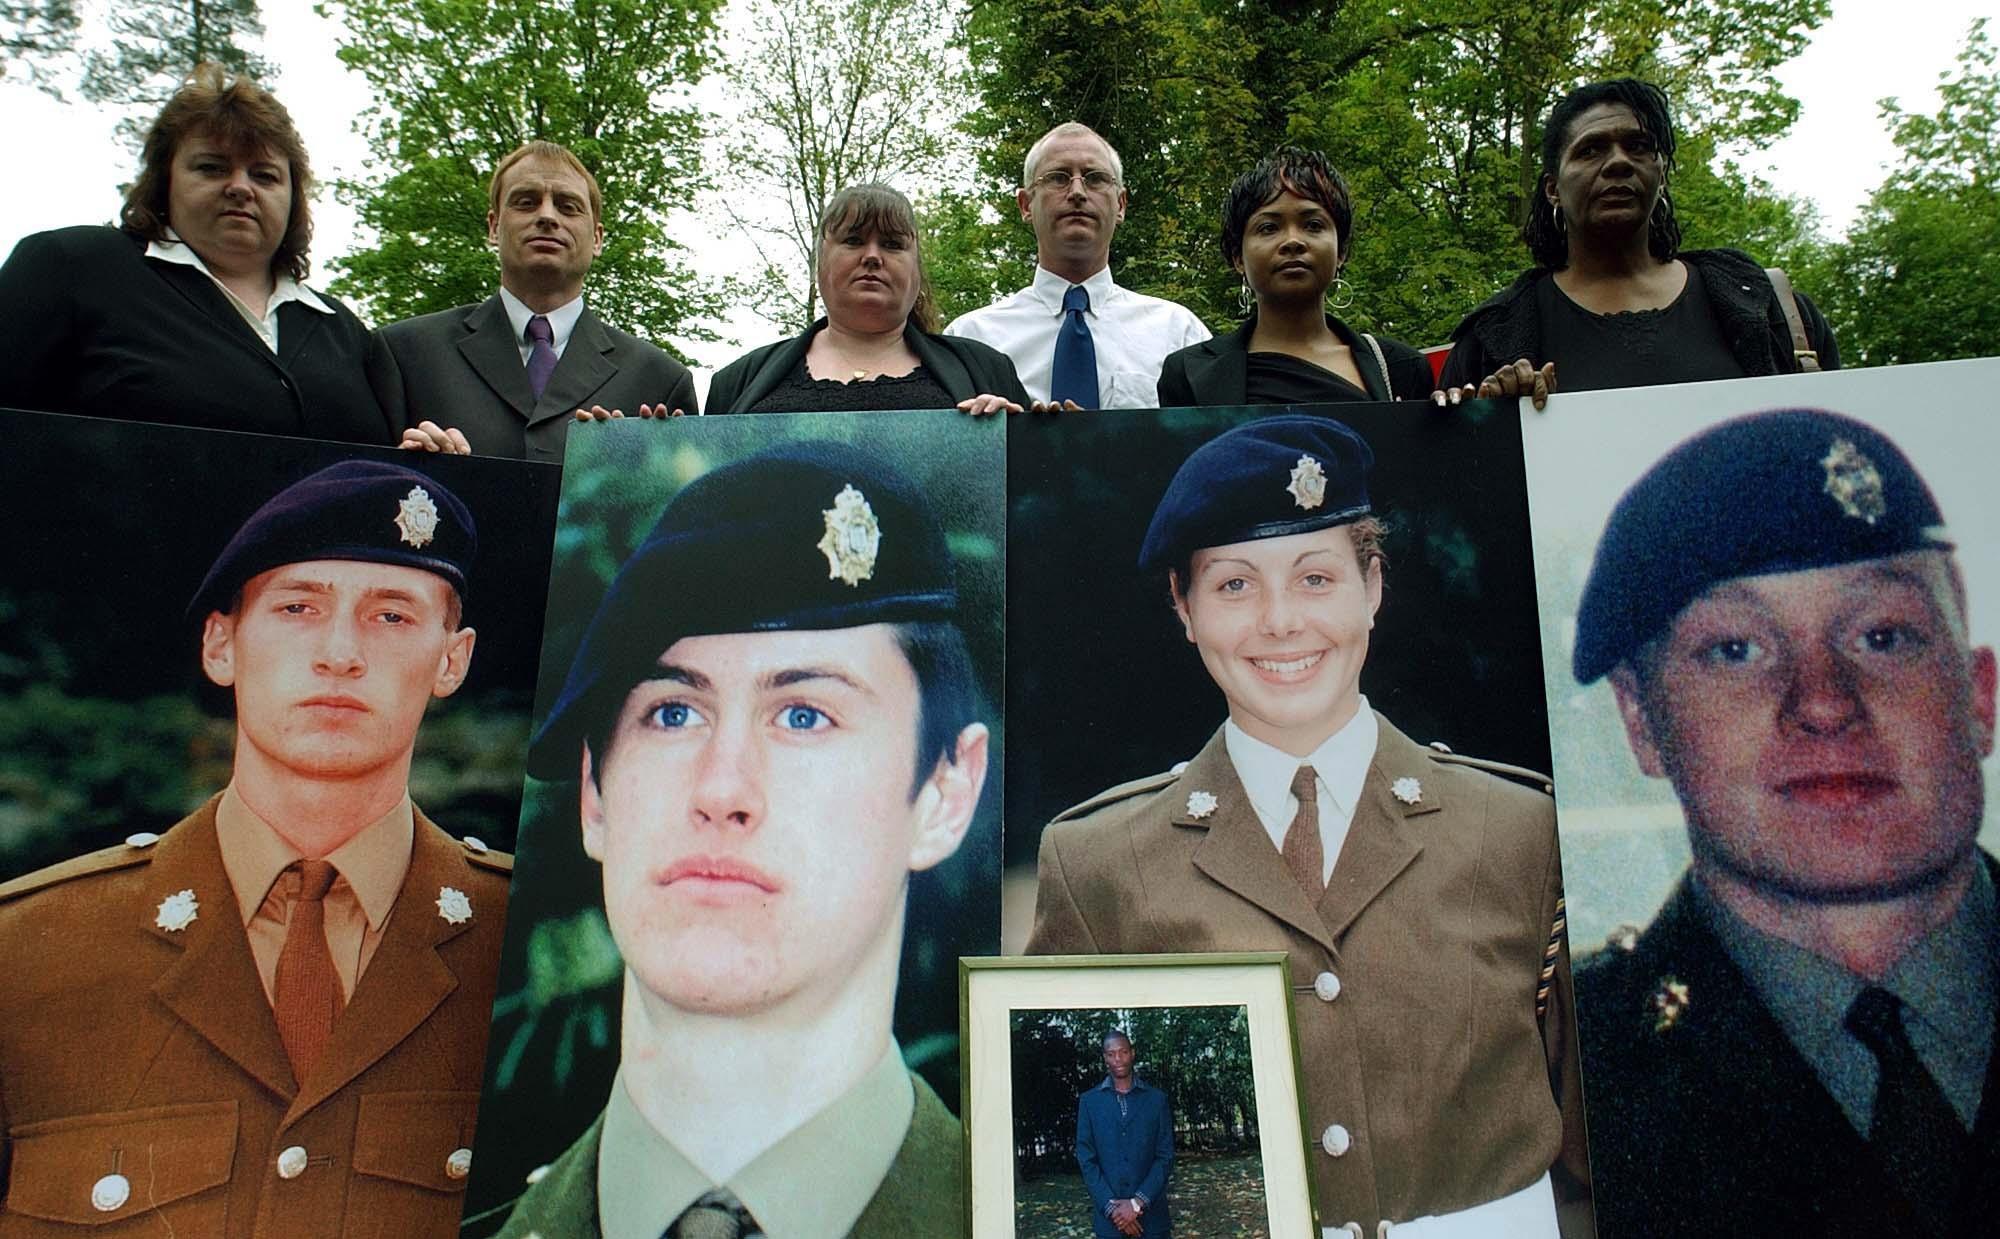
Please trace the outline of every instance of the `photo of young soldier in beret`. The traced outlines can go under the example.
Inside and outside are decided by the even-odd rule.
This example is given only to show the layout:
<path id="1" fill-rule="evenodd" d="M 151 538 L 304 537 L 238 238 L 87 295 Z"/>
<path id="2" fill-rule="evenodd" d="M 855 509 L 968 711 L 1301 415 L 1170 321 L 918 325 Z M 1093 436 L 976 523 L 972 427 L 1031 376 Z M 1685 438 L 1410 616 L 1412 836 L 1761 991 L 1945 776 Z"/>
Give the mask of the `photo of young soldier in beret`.
<path id="1" fill-rule="evenodd" d="M 550 470 L 472 461 L 406 464 L 394 454 L 242 435 L 7 414 L 4 432 L 20 453 L 0 467 L 0 499 L 15 535 L 5 553 L 11 659 L 0 701 L 6 744 L 4 813 L 32 856 L 67 847 L 71 856 L 0 884 L 0 942 L 9 974 L 0 1005 L 0 1235 L 446 1236 L 460 1214 L 512 863 L 502 846 L 461 828 L 449 779 L 415 771 L 429 707 L 464 692 L 496 716 L 524 700 L 531 677 L 501 601 L 546 568 L 532 541 L 554 516 Z M 227 707 L 211 722 L 186 700 L 197 675 Z M 518 546 L 497 571 L 481 555 L 496 530 Z M 488 646 L 498 655 L 495 676 L 474 680 Z M 165 774 L 176 761 L 194 766 L 200 779 Z M 158 763 L 129 760 L 138 747 L 158 748 Z M 481 509 L 508 506 L 490 525 Z"/>
<path id="2" fill-rule="evenodd" d="M 505 967 L 561 992 L 569 975 L 587 983 L 535 1016 L 502 1008 L 485 1099 L 480 1157 L 493 1140 L 498 1203 L 474 1210 L 467 1233 L 644 1239 L 701 1235 L 953 1236 L 963 1233 L 962 1127 L 941 1097 L 957 1098 L 956 957 L 997 948 L 999 817 L 986 772 L 996 760 L 1003 520 L 1000 422 L 970 426 L 954 413 L 685 420 L 673 433 L 635 421 L 571 439 L 540 719 L 528 757 L 537 795 L 522 840 L 528 857 Z M 610 945 L 610 984 L 560 944 L 587 924 Z M 599 1061 L 559 1083 L 534 1074 L 539 1045 Z M 607 1054 L 572 1032 L 593 1018 L 612 1030 Z"/>
<path id="3" fill-rule="evenodd" d="M 2000 443 L 2000 430 L 1953 414 L 1991 392 L 2000 363 L 1978 362 L 1558 399 L 1526 431 L 1573 937 L 1581 1050 L 1599 1231 L 1603 1239 L 1724 1233 L 1985 1235 L 2000 1201 L 2000 1078 L 1994 1074 L 2000 950 L 1992 837 L 1983 838 L 1995 725 L 1994 609 L 2000 606 L 2000 564 L 1979 538 L 2000 516 L 1983 463 Z"/>
<path id="4" fill-rule="evenodd" d="M 1013 464 L 1009 643 L 1010 705 L 1038 721 L 1012 750 L 1009 849 L 1018 856 L 1040 835 L 1029 954 L 1288 951 L 1316 1209 L 1324 1234 L 1541 1237 L 1589 1227 L 1553 800 L 1539 766 L 1546 762 L 1516 423 L 1510 410 L 1482 404 L 1451 415 L 1365 405 L 1260 416 L 1214 410 L 1090 420 L 1033 460 L 1024 436 Z M 1079 761 L 1081 780 L 1025 812 L 1039 782 L 1062 784 Z M 1093 529 L 1076 547 L 1028 530 Z"/>

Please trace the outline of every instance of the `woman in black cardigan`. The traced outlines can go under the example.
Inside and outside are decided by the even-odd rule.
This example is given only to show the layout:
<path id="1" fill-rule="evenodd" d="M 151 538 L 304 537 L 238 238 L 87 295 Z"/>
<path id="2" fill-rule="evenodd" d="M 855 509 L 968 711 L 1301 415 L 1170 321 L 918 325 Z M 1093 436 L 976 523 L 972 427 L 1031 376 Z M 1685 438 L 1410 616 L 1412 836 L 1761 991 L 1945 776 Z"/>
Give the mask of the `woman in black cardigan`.
<path id="1" fill-rule="evenodd" d="M 1030 401 L 1008 357 L 977 341 L 936 334 L 936 316 L 922 260 L 913 208 L 901 193 L 884 185 L 867 184 L 843 189 L 830 200 L 821 218 L 815 276 L 827 313 L 804 334 L 755 349 L 716 372 L 705 404 L 711 413 L 956 408 L 975 415 L 1020 411 Z"/>
<path id="2" fill-rule="evenodd" d="M 1337 278 L 1349 255 L 1353 210 L 1345 182 L 1319 152 L 1282 146 L 1234 182 L 1224 204 L 1221 238 L 1223 256 L 1244 280 L 1242 298 L 1250 318 L 1235 331 L 1182 349 L 1167 357 L 1157 386 L 1160 406 L 1226 406 L 1428 399 L 1433 389 L 1429 365 L 1420 352 L 1398 341 L 1356 332 L 1326 310 L 1327 288 L 1346 285 Z"/>
<path id="3" fill-rule="evenodd" d="M 368 384 L 365 366 L 373 348 L 367 330 L 342 303 L 306 288 L 312 175 L 297 131 L 284 107 L 257 83 L 205 63 L 169 101 L 145 138 L 140 175 L 126 195 L 119 228 L 81 225 L 22 238 L 0 271 L 0 336 L 9 342 L 10 357 L 0 369 L 0 406 L 389 445 L 396 439 Z"/>

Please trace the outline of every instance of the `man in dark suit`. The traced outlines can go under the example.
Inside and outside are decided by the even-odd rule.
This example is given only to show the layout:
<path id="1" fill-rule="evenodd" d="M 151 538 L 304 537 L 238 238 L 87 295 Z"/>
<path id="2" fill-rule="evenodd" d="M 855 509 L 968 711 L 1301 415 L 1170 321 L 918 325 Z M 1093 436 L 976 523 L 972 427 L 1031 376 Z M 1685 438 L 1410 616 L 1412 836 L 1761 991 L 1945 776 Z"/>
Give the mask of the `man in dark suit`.
<path id="1" fill-rule="evenodd" d="M 661 349 L 602 323 L 583 302 L 583 281 L 604 244 L 599 184 L 572 152 L 554 143 L 534 141 L 503 158 L 491 182 L 487 240 L 499 253 L 502 287 L 486 301 L 391 324 L 378 331 L 383 348 L 372 377 L 385 410 L 403 430 L 405 448 L 472 452 L 560 462 L 568 426 L 579 409 L 591 408 L 660 416 L 698 412 L 691 372 Z"/>
<path id="2" fill-rule="evenodd" d="M 374 461 L 349 461 L 316 473 L 281 492 L 250 518 L 217 559 L 188 607 L 205 675 L 234 694 L 237 731 L 230 785 L 176 825 L 0 885 L 0 956 L 9 961 L 0 1007 L 0 1237 L 37 1239 L 88 1234 L 273 1239 L 447 1235 L 460 1215 L 512 863 L 475 838 L 452 839 L 412 806 L 407 786 L 415 736 L 429 700 L 456 692 L 469 668 L 476 633 L 459 620 L 477 537 L 467 508 L 433 478 Z"/>
<path id="3" fill-rule="evenodd" d="M 1167 1095 L 1137 1079 L 1133 1069 L 1135 1051 L 1127 1033 L 1113 1028 L 1103 1037 L 1102 1048 L 1107 1074 L 1104 1080 L 1079 1096 L 1076 1158 L 1093 1203 L 1092 1232 L 1103 1239 L 1125 1236 L 1159 1239 L 1172 1235 L 1167 1189 L 1173 1158 L 1173 1124 Z"/>
<path id="4" fill-rule="evenodd" d="M 1993 1075 L 2000 950 L 1993 861 L 1977 847 L 1995 721 L 1996 657 L 1970 641 L 1964 584 L 1935 499 L 1901 450 L 1873 427 L 1821 410 L 1777 410 L 1732 420 L 1696 436 L 1656 463 L 1621 499 L 1608 523 L 1578 609 L 1574 670 L 1580 683 L 1609 677 L 1631 750 L 1644 774 L 1670 780 L 1685 817 L 1694 860 L 1678 888 L 1643 934 L 1623 931 L 1575 971 L 1600 1239 L 1730 1234 L 1989 1235 L 2000 1196 L 2000 1094 Z"/>

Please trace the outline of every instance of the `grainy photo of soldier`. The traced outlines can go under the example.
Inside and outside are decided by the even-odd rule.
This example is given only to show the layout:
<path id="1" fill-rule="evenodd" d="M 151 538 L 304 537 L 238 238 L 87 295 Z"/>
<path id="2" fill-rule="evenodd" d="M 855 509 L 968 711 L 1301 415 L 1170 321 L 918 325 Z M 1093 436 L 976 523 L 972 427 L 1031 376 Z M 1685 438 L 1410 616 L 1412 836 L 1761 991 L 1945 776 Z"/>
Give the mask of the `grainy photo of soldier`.
<path id="1" fill-rule="evenodd" d="M 1991 362 L 1909 373 L 1894 393 L 1837 376 L 1802 406 L 1762 391 L 1762 408 L 1564 409 L 1530 439 L 1534 467 L 1560 471 L 1579 453 L 1602 456 L 1601 422 L 1666 416 L 1610 455 L 1616 498 L 1594 485 L 1537 528 L 1539 561 L 1573 565 L 1549 572 L 1550 637 L 1567 641 L 1567 668 L 1550 659 L 1551 700 L 1579 734 L 1558 733 L 1558 785 L 1578 789 L 1562 808 L 1580 946 L 1576 983 L 1592 1163 L 1602 1237 L 1698 1235 L 1737 1227 L 1760 1233 L 1977 1235 L 1985 1232 L 2000 1190 L 2000 1140 L 1993 1071 L 2000 936 L 1990 842 L 1982 846 L 1994 734 L 1996 673 L 1989 628 L 1994 566 L 1976 536 L 1994 517 L 1981 480 L 1961 463 L 1983 433 L 1943 414 Z M 1588 560 L 1573 555 L 1579 536 L 1594 543 Z"/>

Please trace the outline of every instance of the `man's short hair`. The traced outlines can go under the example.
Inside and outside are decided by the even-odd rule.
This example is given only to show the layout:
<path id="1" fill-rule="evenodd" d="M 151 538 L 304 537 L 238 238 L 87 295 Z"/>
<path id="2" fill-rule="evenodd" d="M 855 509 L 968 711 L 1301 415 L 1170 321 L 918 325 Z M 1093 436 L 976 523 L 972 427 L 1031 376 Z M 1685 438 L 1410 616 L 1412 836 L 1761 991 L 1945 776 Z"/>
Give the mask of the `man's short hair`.
<path id="1" fill-rule="evenodd" d="M 1100 1044 L 1101 1049 L 1107 1048 L 1115 1040 L 1122 1040 L 1129 1046 L 1133 1044 L 1130 1036 L 1122 1028 L 1112 1027 L 1103 1034 Z"/>
<path id="2" fill-rule="evenodd" d="M 1112 174 L 1118 185 L 1123 186 L 1122 160 L 1116 148 L 1092 128 L 1080 122 L 1072 121 L 1059 124 L 1040 137 L 1029 149 L 1024 159 L 1022 187 L 1027 188 L 1032 186 L 1036 168 L 1045 149 L 1051 141 L 1061 136 L 1081 133 L 1096 138 L 1104 145 L 1109 155 Z"/>
<path id="3" fill-rule="evenodd" d="M 182 141 L 195 134 L 209 134 L 231 154 L 244 155 L 262 146 L 289 163 L 292 197 L 287 228 L 271 261 L 271 270 L 302 281 L 309 275 L 308 251 L 312 233 L 310 201 L 314 180 L 302 139 L 286 108 L 266 89 L 247 76 L 232 73 L 212 61 L 196 66 L 150 126 L 143 142 L 140 173 L 126 192 L 120 218 L 123 231 L 150 241 L 168 241 L 168 202 L 173 158 Z"/>
<path id="4" fill-rule="evenodd" d="M 532 159 L 564 165 L 579 175 L 585 182 L 593 221 L 601 225 L 603 217 L 600 186 L 594 175 L 571 150 L 557 143 L 538 139 L 524 143 L 505 156 L 494 169 L 489 186 L 490 209 L 496 215 L 501 211 L 501 187 L 506 173 L 518 163 Z"/>

